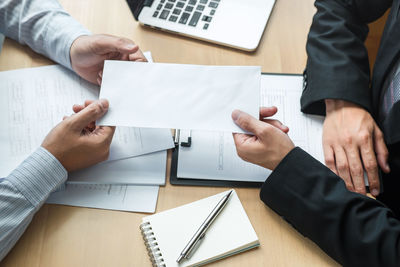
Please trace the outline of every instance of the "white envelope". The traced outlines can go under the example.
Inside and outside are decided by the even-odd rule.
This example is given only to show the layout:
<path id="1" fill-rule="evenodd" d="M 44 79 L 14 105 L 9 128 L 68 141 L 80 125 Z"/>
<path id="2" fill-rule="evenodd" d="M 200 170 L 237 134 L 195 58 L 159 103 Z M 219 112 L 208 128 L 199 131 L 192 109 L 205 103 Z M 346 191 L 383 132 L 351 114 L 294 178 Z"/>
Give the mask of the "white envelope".
<path id="1" fill-rule="evenodd" d="M 129 62 L 123 61 L 105 61 L 100 97 L 110 100 L 110 107 L 106 115 L 97 122 L 101 125 L 109 125 L 139 127 L 184 129 L 235 132 L 244 132 L 231 119 L 232 110 L 239 109 L 257 118 L 259 117 L 260 75 L 261 71 L 260 67 L 248 66 L 209 66 L 174 64 Z"/>

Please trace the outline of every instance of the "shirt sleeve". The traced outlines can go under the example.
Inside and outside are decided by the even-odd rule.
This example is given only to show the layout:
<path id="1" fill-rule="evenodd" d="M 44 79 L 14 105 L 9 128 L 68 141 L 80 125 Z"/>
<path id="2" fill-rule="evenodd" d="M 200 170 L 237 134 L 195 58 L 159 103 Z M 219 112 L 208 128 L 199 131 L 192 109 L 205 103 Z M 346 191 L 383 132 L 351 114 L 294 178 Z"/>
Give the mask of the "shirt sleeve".
<path id="1" fill-rule="evenodd" d="M 28 45 L 35 51 L 48 57 L 66 67 L 71 69 L 70 54 L 70 48 L 74 40 L 80 36 L 90 34 L 90 32 L 68 14 L 60 5 L 56 0 L 2 0 L 0 3 L 0 32 L 22 44 Z"/>
<path id="2" fill-rule="evenodd" d="M 0 262 L 14 245 L 23 233 L 32 219 L 37 210 L 41 207 L 50 194 L 52 192 L 65 182 L 67 178 L 67 171 L 55 157 L 45 149 L 40 147 L 6 178 L 0 179 Z"/>

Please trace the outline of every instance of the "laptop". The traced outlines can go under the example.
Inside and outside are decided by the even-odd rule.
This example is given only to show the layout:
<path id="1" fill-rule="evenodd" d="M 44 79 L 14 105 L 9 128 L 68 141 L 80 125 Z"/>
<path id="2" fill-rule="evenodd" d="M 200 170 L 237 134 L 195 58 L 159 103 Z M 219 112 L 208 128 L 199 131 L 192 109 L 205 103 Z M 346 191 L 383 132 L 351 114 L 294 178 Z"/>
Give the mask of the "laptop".
<path id="1" fill-rule="evenodd" d="M 247 51 L 253 51 L 257 48 L 268 20 L 274 6 L 275 0 L 126 0 L 136 20 L 142 25 L 165 31 L 195 38 Z"/>

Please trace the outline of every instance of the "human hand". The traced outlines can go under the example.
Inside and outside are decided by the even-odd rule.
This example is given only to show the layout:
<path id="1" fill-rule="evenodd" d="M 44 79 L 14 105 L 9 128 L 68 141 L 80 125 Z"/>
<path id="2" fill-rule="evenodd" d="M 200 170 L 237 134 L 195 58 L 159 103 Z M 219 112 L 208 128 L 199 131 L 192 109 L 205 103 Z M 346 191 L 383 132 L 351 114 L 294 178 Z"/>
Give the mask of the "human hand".
<path id="1" fill-rule="evenodd" d="M 264 118 L 274 115 L 277 111 L 277 107 L 272 107 L 270 108 L 263 108 L 259 111 L 263 121 L 258 120 L 246 113 L 238 110 L 233 111 L 232 118 L 236 124 L 244 130 L 253 133 L 253 135 L 234 133 L 233 135 L 238 155 L 244 160 L 261 166 L 269 169 L 274 170 L 281 161 L 295 146 L 286 133 L 289 129 L 278 121 Z"/>
<path id="2" fill-rule="evenodd" d="M 366 170 L 371 194 L 376 197 L 379 193 L 380 188 L 378 170 L 378 164 L 384 172 L 391 172 L 387 162 L 388 156 L 388 151 L 381 131 L 370 114 L 366 110 L 355 104 L 341 100 L 325 99 L 326 107 L 326 116 L 323 128 L 323 147 L 326 165 L 334 172 L 343 179 L 348 189 L 362 194 L 366 194 L 364 179 L 364 169 Z"/>
<path id="3" fill-rule="evenodd" d="M 68 117 L 64 117 L 63 121 L 53 128 L 44 140 L 42 146 L 58 159 L 68 172 L 84 168 L 108 159 L 110 145 L 116 127 L 100 126 L 93 126 L 93 122 L 102 117 L 107 112 L 109 105 L 107 100 L 101 99 L 90 104 L 78 112 L 78 113 Z"/>
<path id="4" fill-rule="evenodd" d="M 74 71 L 79 75 L 88 81 L 97 84 L 101 85 L 102 73 L 104 64 L 104 60 L 125 60 L 147 62 L 147 61 L 143 54 L 135 43 L 129 39 L 117 37 L 109 35 L 92 35 L 88 36 L 81 36 L 76 39 L 71 46 L 70 52 L 71 64 Z"/>

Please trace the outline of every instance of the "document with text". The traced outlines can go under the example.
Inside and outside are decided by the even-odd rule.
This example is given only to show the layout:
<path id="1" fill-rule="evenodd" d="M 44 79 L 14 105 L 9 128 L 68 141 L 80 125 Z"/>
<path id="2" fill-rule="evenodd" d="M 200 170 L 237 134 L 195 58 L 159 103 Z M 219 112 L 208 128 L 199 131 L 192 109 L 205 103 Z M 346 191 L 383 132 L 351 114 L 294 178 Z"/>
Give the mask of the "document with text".
<path id="1" fill-rule="evenodd" d="M 155 212 L 158 196 L 159 186 L 144 186 L 122 185 L 96 184 L 66 184 L 65 190 L 52 193 L 45 203 L 57 204 L 73 206 L 94 208 L 126 211 L 151 213 Z"/>
<path id="2" fill-rule="evenodd" d="M 153 153 L 120 160 L 103 162 L 88 168 L 70 173 L 68 177 L 68 182 L 71 183 L 90 184 L 94 183 L 101 184 L 117 184 L 140 185 L 164 185 L 166 178 L 167 150 Z"/>
<path id="3" fill-rule="evenodd" d="M 155 63 L 149 64 L 137 62 L 115 61 L 105 61 L 100 97 L 109 99 L 111 105 L 107 114 L 97 122 L 101 125 L 128 126 L 135 127 L 164 128 L 237 132 L 244 132 L 231 120 L 231 114 L 234 109 L 240 109 L 254 116 L 258 116 L 258 111 L 260 92 L 260 67 L 246 66 L 209 66 Z"/>
<path id="4" fill-rule="evenodd" d="M 40 146 L 49 131 L 62 120 L 63 116 L 72 114 L 72 105 L 82 103 L 87 99 L 98 99 L 99 87 L 89 83 L 63 67 L 56 65 L 51 66 L 0 72 L 0 123 L 2 127 L 0 134 L 0 177 L 5 177 L 36 149 Z M 167 129 L 117 127 L 110 150 L 110 160 L 116 160 L 168 149 L 174 146 L 171 131 Z"/>
<path id="5" fill-rule="evenodd" d="M 256 165 L 243 161 L 237 154 L 232 135 L 231 133 L 219 132 L 191 131 L 192 140 L 191 147 L 179 147 L 178 176 L 184 178 L 238 181 L 261 182 L 265 181 L 271 171 Z M 289 135 L 295 144 L 303 149 L 323 163 L 322 134 L 323 117 L 303 114 L 300 109 L 300 99 L 302 91 L 302 76 L 294 75 L 276 75 L 268 74 L 261 76 L 261 98 L 260 106 L 274 106 L 278 107 L 278 112 L 273 118 L 277 119 L 289 127 Z M 189 131 L 181 131 L 180 140 L 186 140 L 189 135 Z"/>

